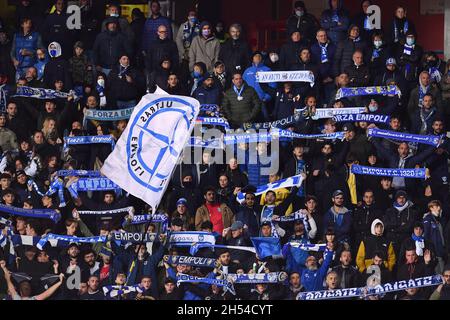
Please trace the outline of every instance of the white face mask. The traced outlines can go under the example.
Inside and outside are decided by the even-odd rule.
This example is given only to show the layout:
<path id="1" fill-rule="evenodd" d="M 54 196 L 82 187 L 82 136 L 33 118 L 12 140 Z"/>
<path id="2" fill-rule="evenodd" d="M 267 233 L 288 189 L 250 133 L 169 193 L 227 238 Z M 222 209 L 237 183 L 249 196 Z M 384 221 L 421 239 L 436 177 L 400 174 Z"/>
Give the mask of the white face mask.
<path id="1" fill-rule="evenodd" d="M 406 38 L 406 41 L 407 45 L 411 46 L 415 44 L 415 39 L 413 38 L 408 38 L 410 37 Z"/>
<path id="2" fill-rule="evenodd" d="M 103 79 L 98 79 L 97 82 L 98 85 L 102 87 L 104 87 L 105 83 L 105 80 Z"/>
<path id="3" fill-rule="evenodd" d="M 379 41 L 374 41 L 374 46 L 377 48 L 381 47 L 383 43 L 381 40 L 377 40 Z"/>
<path id="4" fill-rule="evenodd" d="M 299 17 L 303 16 L 304 12 L 301 10 L 296 10 L 295 13 L 297 17 Z"/>
<path id="5" fill-rule="evenodd" d="M 279 59 L 279 58 L 278 54 L 271 54 L 269 58 L 271 59 L 269 60 L 273 63 L 276 63 Z"/>
<path id="6" fill-rule="evenodd" d="M 370 112 L 374 112 L 378 110 L 378 106 L 375 104 L 370 104 L 369 107 Z"/>

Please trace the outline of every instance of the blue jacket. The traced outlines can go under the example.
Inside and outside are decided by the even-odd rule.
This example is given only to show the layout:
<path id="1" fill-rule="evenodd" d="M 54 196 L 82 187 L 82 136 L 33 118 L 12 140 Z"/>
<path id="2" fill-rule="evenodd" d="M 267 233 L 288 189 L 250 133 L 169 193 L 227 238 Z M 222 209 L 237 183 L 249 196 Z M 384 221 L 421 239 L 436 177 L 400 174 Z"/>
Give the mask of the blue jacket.
<path id="1" fill-rule="evenodd" d="M 318 270 L 310 270 L 306 268 L 303 271 L 301 275 L 301 284 L 305 287 L 306 291 L 318 291 L 323 290 L 323 282 L 327 274 L 328 268 L 331 262 L 333 256 L 333 252 L 327 252 L 325 256 L 324 262 Z"/>
<path id="2" fill-rule="evenodd" d="M 151 289 L 154 296 L 157 296 L 158 290 L 158 285 L 156 269 L 163 256 L 164 250 L 165 247 L 161 244 L 160 244 L 157 250 L 153 254 L 148 256 L 146 260 L 144 260 L 142 274 L 147 275 L 151 277 L 152 281 Z M 137 279 L 137 269 L 135 266 L 137 259 L 134 259 L 129 263 L 127 271 L 128 271 L 127 278 L 127 284 L 134 285 L 141 279 Z"/>
<path id="3" fill-rule="evenodd" d="M 446 253 L 445 246 L 443 242 L 443 237 L 441 236 L 439 227 L 441 227 L 443 233 L 445 228 L 441 224 L 432 213 L 428 213 L 423 219 L 424 231 L 424 235 L 425 240 L 428 240 L 434 244 L 437 257 L 444 257 Z"/>
<path id="4" fill-rule="evenodd" d="M 22 32 L 17 32 L 14 36 L 11 52 L 11 56 L 19 61 L 19 67 L 24 68 L 33 66 L 36 62 L 36 51 L 38 48 L 43 46 L 41 37 L 38 32 L 32 32 L 24 36 Z M 23 56 L 19 53 L 21 49 L 26 49 L 33 52 L 33 56 Z"/>
<path id="5" fill-rule="evenodd" d="M 43 61 L 37 60 L 37 61 L 34 65 L 34 66 L 37 70 L 37 80 L 41 80 L 43 77 L 46 64 L 49 62 L 49 59 L 46 53 L 45 60 Z"/>
<path id="6" fill-rule="evenodd" d="M 201 105 L 204 104 L 211 104 L 218 105 L 220 101 L 220 95 L 221 93 L 219 87 L 215 85 L 211 88 L 206 88 L 202 85 L 201 85 L 194 91 L 193 96 L 193 97 L 199 101 Z"/>
<path id="7" fill-rule="evenodd" d="M 267 164 L 263 164 L 261 163 L 261 159 L 259 155 L 256 155 L 256 163 L 248 163 L 247 166 L 247 172 L 249 183 L 249 184 L 257 187 L 261 185 L 263 185 L 269 183 L 269 176 L 267 175 L 262 175 L 261 172 L 261 168 L 270 168 L 271 166 L 272 161 L 271 161 Z M 270 155 L 266 155 L 266 157 L 270 157 L 270 160 L 274 159 L 277 159 L 278 155 L 279 154 L 272 154 Z M 255 155 L 250 155 L 250 157 L 255 157 Z"/>
<path id="8" fill-rule="evenodd" d="M 261 63 L 257 66 L 254 64 L 250 67 L 246 69 L 243 75 L 244 80 L 249 86 L 253 87 L 262 101 L 269 101 L 271 100 L 271 96 L 267 93 L 262 90 L 259 83 L 257 82 L 256 81 L 256 73 L 262 71 L 272 71 L 270 68 Z M 268 85 L 272 87 L 272 88 L 276 88 L 276 83 L 271 83 Z"/>
<path id="9" fill-rule="evenodd" d="M 352 212 L 348 211 L 343 214 L 338 214 L 338 218 L 336 220 L 331 207 L 324 216 L 324 223 L 323 230 L 326 231 L 329 227 L 333 227 L 335 232 L 337 241 L 341 242 L 344 241 L 348 242 L 352 226 Z"/>
<path id="10" fill-rule="evenodd" d="M 183 300 L 190 300 L 188 301 L 195 300 L 204 300 L 204 298 L 199 296 L 193 292 L 189 290 L 186 290 L 184 295 Z M 172 268 L 168 268 L 167 271 L 168 275 L 173 281 L 177 282 L 177 278 L 175 270 Z M 199 289 L 203 289 L 206 293 L 210 286 L 210 285 L 206 283 L 199 283 L 199 284 L 195 286 L 199 288 Z M 205 278 L 215 278 L 215 274 L 213 272 L 209 272 Z"/>

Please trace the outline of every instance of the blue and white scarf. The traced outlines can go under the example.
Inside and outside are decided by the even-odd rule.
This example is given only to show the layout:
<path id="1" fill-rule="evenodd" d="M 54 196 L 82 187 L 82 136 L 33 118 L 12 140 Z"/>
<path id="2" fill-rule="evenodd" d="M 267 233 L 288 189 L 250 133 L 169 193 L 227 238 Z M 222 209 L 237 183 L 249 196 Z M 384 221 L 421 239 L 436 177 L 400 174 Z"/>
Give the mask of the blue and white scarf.
<path id="1" fill-rule="evenodd" d="M 64 137 L 64 147 L 63 145 L 64 150 L 67 150 L 70 145 L 91 144 L 96 144 L 107 143 L 111 144 L 111 148 L 114 149 L 115 143 L 115 142 L 114 138 L 110 135 L 100 135 L 98 136 L 80 136 L 68 137 Z"/>
<path id="2" fill-rule="evenodd" d="M 60 179 L 56 177 L 52 182 L 49 187 L 49 188 L 45 193 L 39 190 L 39 189 L 36 183 L 31 179 L 29 179 L 27 183 L 32 186 L 33 190 L 40 196 L 42 197 L 47 196 L 51 196 L 57 192 L 58 193 L 59 201 L 60 199 L 59 207 L 64 207 L 67 205 L 66 204 L 64 196 L 64 187 L 62 179 Z"/>
<path id="3" fill-rule="evenodd" d="M 58 99 L 56 98 L 66 99 L 70 96 L 74 95 L 74 100 L 77 100 L 78 98 L 73 91 L 72 91 L 68 93 L 58 91 L 50 89 L 38 88 L 29 87 L 25 86 L 20 86 L 22 87 L 17 87 L 16 93 L 13 97 L 22 97 L 40 99 Z"/>
<path id="4" fill-rule="evenodd" d="M 313 139 L 313 140 L 317 139 L 334 140 L 336 139 L 343 140 L 345 136 L 345 132 L 338 132 L 326 134 L 304 134 L 296 133 L 291 131 L 274 128 L 271 131 L 272 138 L 273 137 L 279 137 L 301 139 L 309 139 L 307 140 Z"/>
<path id="5" fill-rule="evenodd" d="M 262 83 L 285 82 L 309 82 L 311 87 L 315 86 L 314 85 L 315 81 L 314 72 L 308 70 L 304 71 L 258 71 L 256 74 L 256 82 Z"/>
<path id="6" fill-rule="evenodd" d="M 104 295 L 109 297 L 112 298 L 133 292 L 142 293 L 144 292 L 144 289 L 140 287 L 140 284 L 135 285 L 128 285 L 124 286 L 118 285 L 110 285 L 102 287 Z"/>
<path id="7" fill-rule="evenodd" d="M 377 123 L 388 124 L 390 120 L 390 116 L 386 115 L 372 114 L 362 113 L 364 114 L 353 114 L 337 115 L 332 118 L 336 122 L 360 122 Z"/>
<path id="8" fill-rule="evenodd" d="M 134 107 L 130 107 L 132 108 L 127 108 L 116 110 L 111 110 L 89 109 L 85 109 L 84 112 L 84 117 L 86 120 L 107 121 L 114 121 L 125 120 L 129 119 L 134 109 Z"/>
<path id="9" fill-rule="evenodd" d="M 126 219 L 123 221 L 122 226 L 129 224 L 135 225 L 139 224 L 148 223 L 160 223 L 161 225 L 161 233 L 166 233 L 168 228 L 168 219 L 167 215 L 163 214 L 155 214 L 153 215 L 149 214 L 145 214 L 143 215 L 134 215 L 131 220 L 132 221 L 127 221 Z"/>
<path id="10" fill-rule="evenodd" d="M 101 177 L 99 178 L 81 178 L 75 182 L 71 184 L 68 189 L 71 194 L 73 198 L 78 198 L 78 191 L 100 191 L 115 190 L 116 194 L 121 192 L 121 188 L 109 179 L 105 177 Z"/>
<path id="11" fill-rule="evenodd" d="M 6 226 L 10 226 L 12 225 L 12 221 L 7 219 L 3 217 L 0 217 L 0 224 L 2 224 Z"/>
<path id="12" fill-rule="evenodd" d="M 351 87 L 341 88 L 337 91 L 335 99 L 338 100 L 347 97 L 363 96 L 372 95 L 396 95 L 401 96 L 401 92 L 398 86 L 394 85 L 388 86 L 382 86 L 360 87 Z"/>
<path id="13" fill-rule="evenodd" d="M 41 239 L 41 237 L 36 236 L 36 237 L 24 235 L 22 235 L 12 234 L 14 235 L 10 235 L 10 240 L 11 242 L 14 247 L 17 246 L 25 245 L 30 246 L 36 246 Z"/>
<path id="14" fill-rule="evenodd" d="M 100 171 L 86 170 L 60 170 L 56 172 L 58 177 L 77 176 L 84 176 L 95 177 L 99 177 L 101 176 L 101 172 Z"/>
<path id="15" fill-rule="evenodd" d="M 257 187 L 257 189 L 255 193 L 254 192 L 255 196 L 258 196 L 269 191 L 276 190 L 282 188 L 289 188 L 294 186 L 298 186 L 299 188 L 302 184 L 303 182 L 303 178 L 301 175 L 297 175 L 295 176 L 294 176 L 279 180 L 272 183 L 267 184 L 263 185 Z M 236 200 L 241 204 L 244 202 L 245 198 L 245 193 L 239 192 L 236 197 Z"/>
<path id="16" fill-rule="evenodd" d="M 198 137 L 194 136 L 196 137 L 191 137 L 190 140 L 187 145 L 188 147 L 201 148 L 215 149 L 222 150 L 224 149 L 224 144 L 222 139 L 221 138 L 217 138 L 208 140 L 202 140 L 202 137 Z"/>
<path id="17" fill-rule="evenodd" d="M 325 251 L 327 245 L 325 244 L 319 244 L 303 243 L 299 241 L 293 240 L 288 243 L 291 247 L 300 249 L 306 251 L 313 251 L 318 252 Z"/>
<path id="18" fill-rule="evenodd" d="M 413 232 L 411 237 L 413 241 L 414 240 L 415 243 L 416 253 L 419 257 L 423 257 L 425 245 L 425 241 L 423 236 L 416 236 Z"/>
<path id="19" fill-rule="evenodd" d="M 238 134 L 232 133 L 226 134 L 224 137 L 224 141 L 225 145 L 232 145 L 244 143 L 255 143 L 264 142 L 268 143 L 271 141 L 272 137 L 270 133 L 268 132 L 260 132 L 258 133 L 236 133 Z"/>
<path id="20" fill-rule="evenodd" d="M 174 246 L 187 247 L 191 247 L 195 243 L 206 244 L 210 244 L 214 245 L 216 240 L 216 239 L 213 233 L 211 233 L 200 231 L 190 231 L 188 232 L 173 232 L 170 234 L 169 241 L 170 245 Z"/>
<path id="21" fill-rule="evenodd" d="M 49 233 L 41 238 L 37 244 L 36 246 L 39 250 L 43 250 L 43 248 L 47 242 L 54 240 L 58 241 L 58 245 L 65 245 L 68 243 L 87 243 L 89 244 L 105 242 L 107 241 L 107 236 L 103 236 L 81 237 L 63 235 L 60 235 Z"/>
<path id="22" fill-rule="evenodd" d="M 443 135 L 421 135 L 391 131 L 372 128 L 367 130 L 368 137 L 376 137 L 401 141 L 425 144 L 437 147 L 442 143 L 443 139 Z"/>
<path id="23" fill-rule="evenodd" d="M 329 62 L 328 57 L 328 55 L 327 48 L 329 44 L 328 42 L 324 45 L 322 45 L 319 41 L 318 43 L 321 50 L 321 64 Z"/>
<path id="24" fill-rule="evenodd" d="M 2 204 L 0 204 L 0 211 L 3 212 L 7 213 L 13 216 L 21 216 L 25 217 L 38 218 L 49 219 L 57 223 L 59 222 L 61 218 L 61 214 L 54 210 L 48 209 L 26 209 L 15 207 L 9 206 Z"/>
<path id="25" fill-rule="evenodd" d="M 364 175 L 382 176 L 395 177 L 409 178 L 426 179 L 426 168 L 412 169 L 388 168 L 369 167 L 357 165 L 352 165 L 351 171 L 353 174 Z"/>
<path id="26" fill-rule="evenodd" d="M 411 46 L 407 44 L 405 44 L 403 49 L 403 53 L 407 55 L 411 55 L 413 50 L 414 50 L 415 45 L 411 45 Z"/>
<path id="27" fill-rule="evenodd" d="M 212 113 L 214 117 L 219 117 L 220 115 L 218 109 L 219 111 L 219 109 L 218 105 L 212 104 L 204 104 L 200 106 L 200 114 L 211 114 Z"/>
<path id="28" fill-rule="evenodd" d="M 93 211 L 81 210 L 77 210 L 78 214 L 83 215 L 110 215 L 126 213 L 131 214 L 134 212 L 134 207 L 130 206 L 128 207 L 115 209 L 99 211 Z"/>
<path id="29" fill-rule="evenodd" d="M 296 109 L 294 115 L 279 120 L 271 121 L 273 122 L 257 123 L 244 123 L 242 127 L 244 130 L 255 129 L 255 130 L 275 128 L 284 128 L 292 126 L 300 123 L 304 121 L 304 114 L 306 110 L 306 108 L 302 109 Z"/>
<path id="30" fill-rule="evenodd" d="M 280 283 L 287 284 L 288 280 L 288 276 L 286 272 L 271 272 L 269 273 L 264 273 L 242 274 L 230 274 L 232 273 L 227 274 L 227 280 L 232 282 L 235 284 L 263 284 L 261 283 L 271 284 Z"/>
<path id="31" fill-rule="evenodd" d="M 234 295 L 236 294 L 233 285 L 233 283 L 225 279 L 205 278 L 198 277 L 185 274 L 178 274 L 177 277 L 177 286 L 184 282 L 193 283 L 205 283 L 211 285 L 215 285 L 219 287 L 223 287 L 224 293 L 228 292 L 228 291 Z"/>
<path id="32" fill-rule="evenodd" d="M 403 291 L 407 289 L 435 286 L 443 283 L 443 278 L 439 275 L 434 275 L 414 279 L 404 280 L 378 285 L 374 287 L 366 287 L 328 290 L 305 292 L 301 292 L 297 295 L 296 300 L 326 300 L 346 298 L 354 298 L 365 297 L 371 295 L 380 295 L 398 291 Z M 367 295 L 363 292 L 367 289 Z"/>
<path id="33" fill-rule="evenodd" d="M 167 263 L 173 265 L 187 265 L 197 267 L 204 267 L 215 268 L 217 265 L 217 260 L 213 258 L 198 257 L 184 256 L 168 255 L 164 255 L 163 260 Z"/>
<path id="34" fill-rule="evenodd" d="M 363 107 L 347 107 L 343 108 L 322 108 L 316 109 L 315 113 L 310 117 L 314 120 L 315 120 L 332 118 L 338 115 L 353 114 L 360 114 L 365 112 L 365 108 Z"/>
<path id="35" fill-rule="evenodd" d="M 198 117 L 196 121 L 198 122 L 196 123 L 200 123 L 203 125 L 208 125 L 219 126 L 223 127 L 227 130 L 230 129 L 230 126 L 227 120 L 223 118 L 215 117 Z"/>
<path id="36" fill-rule="evenodd" d="M 143 233 L 125 232 L 119 231 L 121 232 L 114 232 L 110 233 L 111 240 L 112 240 L 119 244 L 123 242 L 130 243 L 153 243 L 157 238 L 157 234 L 155 233 Z"/>

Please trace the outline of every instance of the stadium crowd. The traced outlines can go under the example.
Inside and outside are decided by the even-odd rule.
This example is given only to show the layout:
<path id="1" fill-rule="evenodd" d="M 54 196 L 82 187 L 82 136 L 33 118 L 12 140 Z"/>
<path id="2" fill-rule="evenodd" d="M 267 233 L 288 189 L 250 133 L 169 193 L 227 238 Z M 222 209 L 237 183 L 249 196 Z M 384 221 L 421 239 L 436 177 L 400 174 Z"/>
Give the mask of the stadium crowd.
<path id="1" fill-rule="evenodd" d="M 226 26 L 199 20 L 195 8 L 186 13 L 186 21 L 178 26 L 161 14 L 160 2 L 151 0 L 149 17 L 134 8 L 131 23 L 121 15 L 120 4 L 110 3 L 106 19 L 100 21 L 87 0 L 80 0 L 82 29 L 68 29 L 65 0 L 57 0 L 46 8 L 47 1 L 20 0 L 17 4 L 15 25 L 7 25 L 0 19 L 0 178 L 1 198 L 0 297 L 15 300 L 71 299 L 92 300 L 214 300 L 231 299 L 256 300 L 295 299 L 300 292 L 366 287 L 369 280 L 380 284 L 442 274 L 442 285 L 403 290 L 383 295 L 368 295 L 363 299 L 450 300 L 450 222 L 448 161 L 450 146 L 447 129 L 450 119 L 450 61 L 442 61 L 435 52 L 425 52 L 419 43 L 424 34 L 418 35 L 405 7 L 397 6 L 390 23 L 377 30 L 370 24 L 367 9 L 372 1 L 363 1 L 358 15 L 350 17 L 344 1 L 332 0 L 319 18 L 309 13 L 303 1 L 295 1 L 292 15 L 286 21 L 287 41 L 281 47 L 252 52 L 239 22 Z M 178 164 L 156 214 L 167 217 L 167 231 L 160 222 L 133 224 L 133 216 L 152 213 L 147 203 L 123 191 L 86 189 L 75 194 L 68 189 L 81 177 L 59 175 L 60 170 L 98 171 L 112 150 L 111 144 L 65 144 L 66 137 L 110 136 L 117 142 L 127 125 L 127 120 L 101 121 L 83 117 L 88 110 L 114 111 L 134 107 L 146 93 L 152 93 L 158 87 L 173 95 L 193 96 L 203 105 L 215 105 L 233 129 L 243 130 L 252 124 L 278 121 L 293 116 L 297 109 L 305 108 L 311 115 L 322 108 L 365 107 L 365 113 L 390 116 L 388 123 L 344 122 L 308 116 L 283 128 L 301 134 L 345 133 L 344 139 L 296 139 L 279 142 L 279 149 L 266 142 L 238 144 L 244 154 L 256 149 L 256 162 L 250 162 L 228 154 L 226 164 L 211 163 L 217 152 L 204 151 L 200 162 Z M 214 260 L 211 266 L 173 263 L 165 256 L 191 256 L 190 248 L 170 245 L 171 232 L 202 231 L 214 234 L 218 248 L 200 248 L 194 256 Z M 235 294 L 220 285 L 203 282 L 178 282 L 180 275 L 222 280 L 227 274 L 284 273 L 287 281 L 264 283 L 234 283 Z M 355 164 L 378 168 L 426 168 L 426 179 L 353 174 L 351 169 Z M 257 82 L 257 71 L 312 71 L 315 82 Z M 440 138 L 437 146 L 367 136 L 367 131 L 374 128 Z M 226 246 L 252 247 L 251 237 L 278 237 L 282 253 L 261 258 L 255 253 Z M 397 85 L 402 94 L 336 96 L 341 88 Z M 105 236 L 105 242 L 85 243 L 70 241 L 57 245 L 36 245 L 41 237 L 50 234 L 83 237 Z M 154 241 L 120 244 L 106 236 L 121 230 L 136 233 L 157 233 Z M 301 174 L 303 185 L 256 194 L 257 187 Z M 45 99 L 15 94 L 20 87 L 43 88 L 66 94 Z M 280 167 L 266 176 L 261 172 L 271 164 L 263 161 L 265 153 L 278 160 Z M 48 209 L 59 213 L 60 220 L 20 212 L 39 212 L 34 209 Z M 83 215 L 83 211 L 109 211 L 133 206 L 126 213 Z M 290 245 L 294 242 L 303 245 L 324 244 L 327 249 L 316 251 Z M 246 194 L 241 204 L 235 199 L 239 192 Z M 64 185 L 55 193 L 57 181 Z"/>

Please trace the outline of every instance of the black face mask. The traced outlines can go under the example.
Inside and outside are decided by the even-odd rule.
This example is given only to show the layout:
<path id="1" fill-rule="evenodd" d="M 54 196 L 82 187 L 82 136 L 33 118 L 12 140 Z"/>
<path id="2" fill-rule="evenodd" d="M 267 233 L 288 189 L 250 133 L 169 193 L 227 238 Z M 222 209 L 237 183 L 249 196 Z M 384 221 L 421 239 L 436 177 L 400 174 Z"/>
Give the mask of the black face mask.
<path id="1" fill-rule="evenodd" d="M 437 61 L 435 60 L 431 60 L 433 61 L 428 61 L 427 64 L 428 67 L 435 67 L 437 65 Z"/>
<path id="2" fill-rule="evenodd" d="M 191 190 L 194 186 L 194 183 L 192 182 L 183 182 L 183 186 L 186 188 L 191 188 Z"/>

